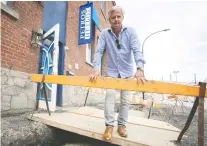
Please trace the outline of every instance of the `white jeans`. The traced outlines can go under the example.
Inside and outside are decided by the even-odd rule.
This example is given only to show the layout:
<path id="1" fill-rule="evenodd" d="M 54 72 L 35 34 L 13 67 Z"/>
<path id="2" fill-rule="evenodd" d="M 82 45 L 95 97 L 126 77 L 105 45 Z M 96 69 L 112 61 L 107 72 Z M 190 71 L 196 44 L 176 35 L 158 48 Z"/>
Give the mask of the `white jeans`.
<path id="1" fill-rule="evenodd" d="M 114 109 L 116 96 L 117 90 L 111 89 L 106 89 L 106 94 L 104 110 L 105 122 L 106 126 L 114 126 L 115 114 L 115 113 Z M 119 113 L 117 121 L 118 121 L 118 125 L 125 125 L 128 119 L 129 104 L 129 100 L 132 95 L 132 92 L 130 91 L 120 91 L 120 102 Z"/>

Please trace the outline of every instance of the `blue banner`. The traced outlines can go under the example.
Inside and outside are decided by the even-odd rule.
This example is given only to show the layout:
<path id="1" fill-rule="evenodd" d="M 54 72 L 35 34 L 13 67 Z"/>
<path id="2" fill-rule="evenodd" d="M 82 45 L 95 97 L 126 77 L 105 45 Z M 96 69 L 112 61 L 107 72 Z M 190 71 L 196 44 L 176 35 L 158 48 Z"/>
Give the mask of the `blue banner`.
<path id="1" fill-rule="evenodd" d="M 100 31 L 101 31 L 101 30 L 98 18 L 95 8 L 93 6 L 92 17 L 93 21 Z"/>
<path id="2" fill-rule="evenodd" d="M 91 43 L 92 41 L 92 18 L 93 4 L 91 3 L 90 3 L 80 6 L 79 11 L 79 24 L 78 41 L 78 45 Z"/>

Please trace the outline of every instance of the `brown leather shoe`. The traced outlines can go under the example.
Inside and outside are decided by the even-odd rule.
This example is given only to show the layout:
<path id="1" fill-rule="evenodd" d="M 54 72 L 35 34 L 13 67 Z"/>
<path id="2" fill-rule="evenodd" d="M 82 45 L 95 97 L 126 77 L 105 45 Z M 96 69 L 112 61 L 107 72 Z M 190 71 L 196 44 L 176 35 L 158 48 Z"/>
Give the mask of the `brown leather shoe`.
<path id="1" fill-rule="evenodd" d="M 113 128 L 112 126 L 106 126 L 106 128 L 104 134 L 104 140 L 109 141 L 111 141 L 112 136 Z"/>
<path id="2" fill-rule="evenodd" d="M 118 132 L 121 137 L 127 137 L 128 135 L 126 129 L 127 128 L 123 125 L 119 125 L 118 128 Z"/>

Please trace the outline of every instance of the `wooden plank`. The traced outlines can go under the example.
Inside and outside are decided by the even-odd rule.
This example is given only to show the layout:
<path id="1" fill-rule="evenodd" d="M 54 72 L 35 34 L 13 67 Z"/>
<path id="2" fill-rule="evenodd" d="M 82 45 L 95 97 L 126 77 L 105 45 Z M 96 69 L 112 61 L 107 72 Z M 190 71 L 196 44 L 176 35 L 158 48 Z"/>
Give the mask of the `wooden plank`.
<path id="1" fill-rule="evenodd" d="M 160 129 L 171 131 L 179 132 L 181 131 L 177 128 L 165 122 L 161 121 L 154 120 L 152 119 L 148 119 L 140 117 L 134 116 L 135 111 L 133 111 L 129 110 L 129 112 L 128 123 L 134 125 L 146 126 L 148 127 Z M 68 111 L 68 112 L 76 114 L 89 116 L 92 117 L 104 119 L 104 112 L 105 111 L 90 107 L 85 106 L 87 107 L 82 107 L 78 109 Z M 118 113 L 115 114 L 115 119 L 117 119 L 118 115 Z M 131 113 L 132 111 L 132 115 Z"/>
<path id="2" fill-rule="evenodd" d="M 99 78 L 93 82 L 90 82 L 88 77 L 82 76 L 70 76 L 50 75 L 45 75 L 45 80 L 44 82 L 56 84 L 70 85 L 79 86 L 91 87 L 102 88 L 111 88 L 121 90 L 127 90 L 145 92 L 157 93 L 166 94 L 172 94 L 190 96 L 194 96 L 198 97 L 199 95 L 199 86 L 193 86 L 181 84 L 163 82 L 155 81 L 151 80 L 147 81 L 144 85 L 140 83 L 141 84 L 137 84 L 136 80 L 124 79 L 101 78 Z M 43 75 L 37 74 L 32 74 L 30 79 L 34 82 L 41 82 L 43 77 Z M 205 92 L 205 97 L 207 97 L 207 92 Z"/>
<path id="3" fill-rule="evenodd" d="M 47 115 L 49 114 L 44 113 L 40 113 L 36 114 L 33 116 L 33 120 L 41 122 L 45 124 L 65 130 L 89 137 L 100 140 L 103 140 L 103 133 L 105 129 L 104 120 L 105 119 L 100 118 L 92 117 L 85 115 L 80 115 L 72 113 L 65 112 L 63 113 L 53 113 L 52 116 Z M 164 146 L 169 145 L 167 146 L 176 145 L 171 141 L 175 140 L 179 133 L 177 132 L 160 129 L 152 128 L 145 126 L 130 124 L 131 123 L 127 124 L 127 130 L 129 134 L 127 138 L 120 137 L 117 132 L 117 126 L 114 127 L 112 141 L 111 143 L 119 145 L 137 146 L 141 145 Z M 82 111 L 84 110 L 83 108 Z M 115 125 L 117 124 L 116 122 Z"/>
<path id="4" fill-rule="evenodd" d="M 44 86 L 46 86 L 44 82 L 43 84 L 43 92 L 46 104 L 47 110 L 49 115 L 51 115 L 50 108 L 49 110 L 48 98 L 46 90 L 46 87 Z"/>
<path id="5" fill-rule="evenodd" d="M 206 88 L 206 83 L 202 83 L 200 82 L 199 84 L 201 88 L 200 89 L 199 103 L 198 108 L 198 145 L 200 146 L 204 146 L 204 99 Z"/>

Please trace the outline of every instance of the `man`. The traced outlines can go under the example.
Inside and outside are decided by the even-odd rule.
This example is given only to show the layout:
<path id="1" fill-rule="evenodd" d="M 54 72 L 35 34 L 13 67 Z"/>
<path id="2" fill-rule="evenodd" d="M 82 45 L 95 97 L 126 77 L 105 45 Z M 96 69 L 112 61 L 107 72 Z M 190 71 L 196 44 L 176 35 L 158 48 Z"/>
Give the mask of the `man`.
<path id="1" fill-rule="evenodd" d="M 123 27 L 122 23 L 124 16 L 122 8 L 115 5 L 108 13 L 110 23 L 111 27 L 103 30 L 100 35 L 96 49 L 93 63 L 95 71 L 92 75 L 89 76 L 91 82 L 101 75 L 99 69 L 103 52 L 106 47 L 107 59 L 107 73 L 108 77 L 115 78 L 125 78 L 123 79 L 135 77 L 138 83 L 143 82 L 144 84 L 143 66 L 145 62 L 142 53 L 140 52 L 140 48 L 139 41 L 136 35 L 135 30 L 129 27 Z M 105 122 L 106 128 L 104 134 L 104 140 L 111 141 L 114 124 L 114 115 L 115 117 L 114 105 L 116 94 L 116 90 L 112 89 L 107 89 L 106 92 L 105 105 L 104 110 Z M 128 117 L 129 103 L 129 99 L 131 95 L 131 91 L 121 91 L 120 104 L 119 114 L 118 119 L 118 131 L 119 135 L 123 137 L 127 137 L 126 124 Z M 134 71 L 133 58 L 135 61 L 137 69 L 136 74 Z M 133 56 L 134 53 L 134 58 Z"/>

